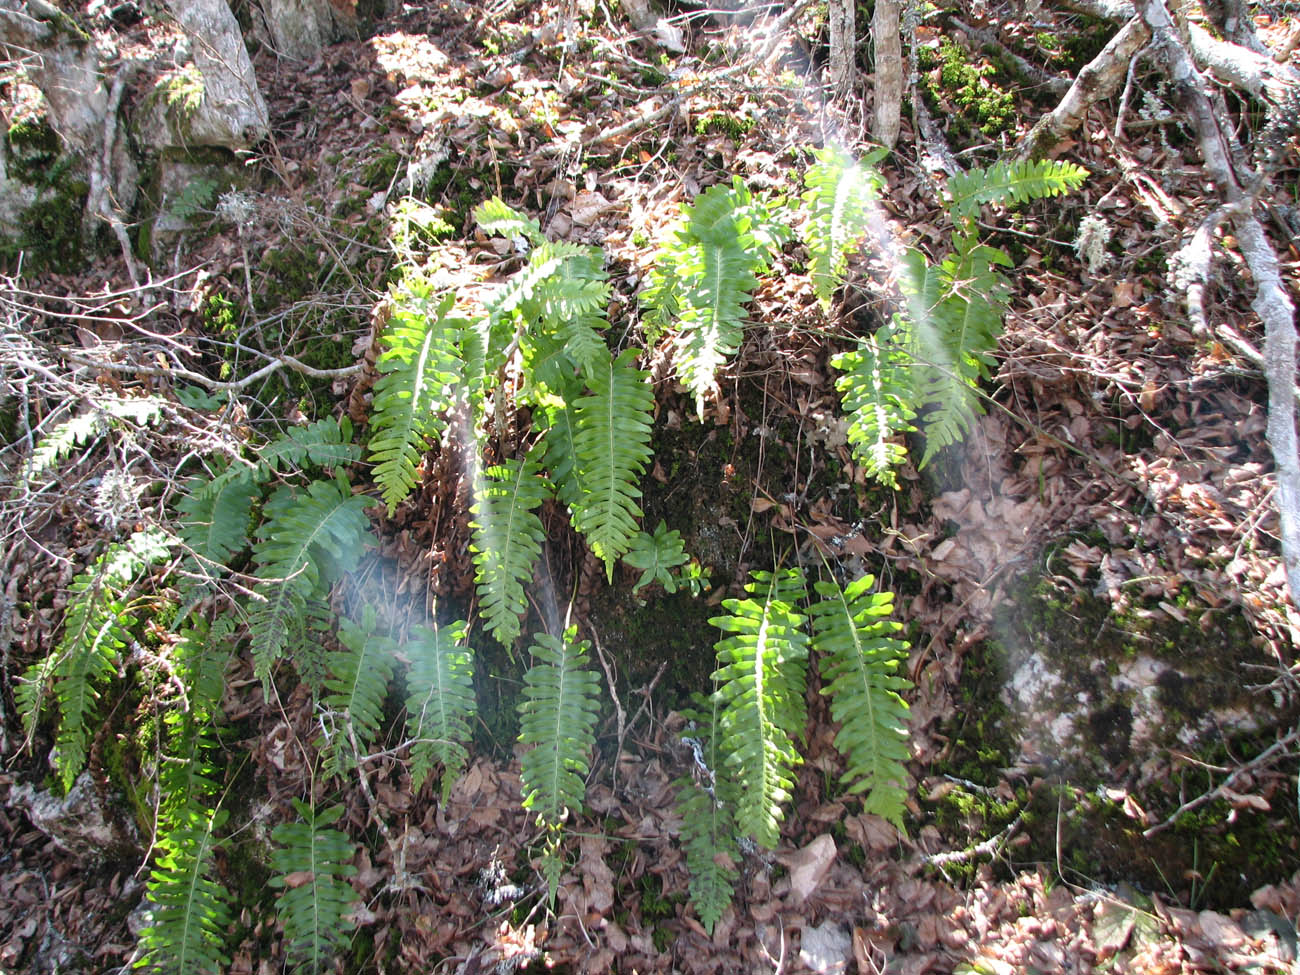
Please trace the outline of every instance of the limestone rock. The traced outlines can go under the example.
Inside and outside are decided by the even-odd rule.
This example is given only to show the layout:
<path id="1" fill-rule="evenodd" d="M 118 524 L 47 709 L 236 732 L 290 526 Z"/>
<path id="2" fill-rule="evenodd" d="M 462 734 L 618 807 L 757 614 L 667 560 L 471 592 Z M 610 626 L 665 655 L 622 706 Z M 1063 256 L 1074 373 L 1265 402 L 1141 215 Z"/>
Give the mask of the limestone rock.
<path id="1" fill-rule="evenodd" d="M 59 848 L 85 862 L 96 863 L 126 856 L 137 857 L 141 848 L 141 842 L 133 823 L 102 798 L 87 773 L 82 773 L 66 796 L 56 797 L 31 785 L 16 785 L 10 790 L 9 806 L 23 810 L 35 828 L 48 835 Z"/>

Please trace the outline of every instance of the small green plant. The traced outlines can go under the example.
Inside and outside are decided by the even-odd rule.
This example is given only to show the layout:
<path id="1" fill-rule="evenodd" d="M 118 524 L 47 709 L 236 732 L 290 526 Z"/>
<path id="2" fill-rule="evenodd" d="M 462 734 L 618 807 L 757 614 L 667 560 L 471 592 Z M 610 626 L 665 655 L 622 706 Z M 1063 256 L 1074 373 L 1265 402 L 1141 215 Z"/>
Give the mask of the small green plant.
<path id="1" fill-rule="evenodd" d="M 997 73 L 995 66 L 986 62 L 975 62 L 965 49 L 947 37 L 942 37 L 937 50 L 926 46 L 920 49 L 919 64 L 923 71 L 928 71 L 926 86 L 932 98 L 939 104 L 951 104 L 968 124 L 987 136 L 995 136 L 1009 128 L 1015 120 L 1015 102 L 1013 93 L 999 86 L 991 77 Z"/>
<path id="2" fill-rule="evenodd" d="M 171 215 L 179 220 L 187 220 L 209 209 L 214 201 L 219 184 L 216 180 L 201 176 L 196 176 L 182 188 L 180 192 L 171 200 L 168 209 Z"/>
<path id="3" fill-rule="evenodd" d="M 173 72 L 158 81 L 157 90 L 169 108 L 177 112 L 182 120 L 189 120 L 201 105 L 205 94 L 205 83 L 201 72 L 192 64 Z"/>

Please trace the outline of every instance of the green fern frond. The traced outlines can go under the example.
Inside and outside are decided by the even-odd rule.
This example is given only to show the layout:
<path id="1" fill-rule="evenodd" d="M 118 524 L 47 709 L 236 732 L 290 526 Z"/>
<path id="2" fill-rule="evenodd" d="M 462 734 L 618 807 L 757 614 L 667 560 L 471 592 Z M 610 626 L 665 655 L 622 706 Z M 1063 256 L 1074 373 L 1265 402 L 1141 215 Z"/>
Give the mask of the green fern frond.
<path id="1" fill-rule="evenodd" d="M 835 738 L 836 747 L 846 759 L 847 767 L 843 780 L 851 792 L 865 792 L 864 811 L 882 816 L 902 831 L 906 796 L 908 748 L 907 704 L 900 696 L 912 683 L 898 673 L 906 662 L 908 645 L 890 635 L 903 629 L 901 623 L 888 619 L 893 609 L 893 593 L 873 593 L 874 577 L 866 574 L 842 590 L 834 581 L 818 581 L 813 585 L 820 598 L 810 609 L 813 630 L 812 647 L 817 652 L 824 685 L 821 692 L 830 698 L 832 717 L 842 725 Z"/>
<path id="2" fill-rule="evenodd" d="M 277 899 L 277 914 L 284 928 L 288 956 L 297 969 L 319 975 L 332 967 L 334 953 L 354 924 L 346 916 L 358 898 L 346 878 L 357 872 L 350 862 L 357 852 L 347 835 L 329 827 L 343 815 L 343 807 L 337 806 L 321 811 L 296 799 L 292 803 L 302 818 L 301 822 L 281 824 L 272 831 L 272 839 L 276 845 L 271 854 L 271 867 L 275 874 L 269 881 L 271 887 L 282 890 Z"/>
<path id="3" fill-rule="evenodd" d="M 584 486 L 576 458 L 577 417 L 576 408 L 569 397 L 564 397 L 562 402 L 551 401 L 544 404 L 535 416 L 543 431 L 544 452 L 541 463 L 548 472 L 558 500 L 570 509 L 584 495 Z"/>
<path id="4" fill-rule="evenodd" d="M 711 935 L 715 925 L 732 901 L 738 873 L 734 864 L 739 855 L 734 822 L 729 808 L 735 797 L 731 784 L 725 775 L 720 776 L 722 756 L 718 746 L 721 713 L 719 696 L 715 694 L 704 702 L 702 711 L 688 710 L 685 714 L 699 726 L 694 739 L 682 739 L 691 745 L 696 766 L 689 775 L 677 780 L 677 810 L 682 819 L 683 846 L 689 874 L 690 901 L 706 931 Z"/>
<path id="5" fill-rule="evenodd" d="M 462 620 L 447 626 L 417 626 L 412 629 L 402 652 L 411 661 L 406 680 L 408 690 L 406 732 L 411 741 L 411 773 L 413 790 L 418 792 L 431 772 L 435 760 L 442 765 L 440 792 L 444 804 L 454 782 L 468 762 L 467 745 L 472 735 L 468 722 L 476 709 L 473 682 L 473 659 L 465 644 L 468 627 Z"/>
<path id="6" fill-rule="evenodd" d="M 520 743 L 530 748 L 521 756 L 521 776 L 525 807 L 536 813 L 538 823 L 547 827 L 552 840 L 543 859 L 553 901 L 558 877 L 558 832 L 567 814 L 581 814 L 599 704 L 599 680 L 586 666 L 589 643 L 576 641 L 576 627 L 569 628 L 560 640 L 544 632 L 536 637 L 531 650 L 534 661 L 526 675 L 523 696 L 519 704 L 520 724 Z"/>
<path id="7" fill-rule="evenodd" d="M 261 483 L 278 473 L 315 467 L 323 469 L 335 469 L 357 461 L 360 457 L 360 448 L 352 442 L 352 422 L 345 416 L 340 420 L 325 418 L 301 427 L 292 427 L 256 451 L 254 479 Z"/>
<path id="8" fill-rule="evenodd" d="M 504 203 L 498 196 L 482 202 L 471 214 L 476 224 L 484 233 L 509 238 L 523 238 L 533 244 L 541 243 L 543 238 L 539 222 L 534 218 L 524 216 Z"/>
<path id="9" fill-rule="evenodd" d="M 355 566 L 371 535 L 365 510 L 373 503 L 368 497 L 354 494 L 341 474 L 336 479 L 311 482 L 303 491 L 286 484 L 277 490 L 266 505 L 253 556 L 259 581 L 256 591 L 260 599 L 251 612 L 250 633 L 254 649 L 255 672 L 269 691 L 271 667 L 284 653 L 296 631 L 303 623 L 310 599 L 322 592 Z"/>
<path id="10" fill-rule="evenodd" d="M 984 169 L 975 169 L 953 176 L 948 180 L 947 189 L 950 196 L 949 211 L 958 220 L 976 218 L 983 204 L 1019 204 L 1035 199 L 1061 195 L 1078 189 L 1089 174 L 1085 168 L 1069 162 L 1041 160 L 1037 161 L 999 162 Z"/>
<path id="11" fill-rule="evenodd" d="M 394 310 L 381 340 L 384 350 L 376 363 L 381 375 L 375 385 L 371 419 L 370 460 L 376 464 L 373 474 L 390 516 L 416 484 L 418 464 L 429 437 L 440 437 L 446 426 L 446 416 L 454 406 L 464 366 L 460 358 L 460 344 L 469 322 L 449 316 L 455 300 L 453 294 L 436 301 L 422 288 L 405 287 L 394 295 Z"/>
<path id="12" fill-rule="evenodd" d="M 130 632 L 135 623 L 125 596 L 136 575 L 150 565 L 164 560 L 175 539 L 159 529 L 134 533 L 126 542 L 110 546 L 88 571 L 75 577 L 70 588 L 60 641 L 50 657 L 29 669 L 15 696 L 26 727 L 33 728 L 47 700 L 48 682 L 59 709 L 54 763 L 65 791 L 71 788 L 86 762 L 90 735 L 89 725 L 97 709 L 101 685 L 116 673 L 121 651 L 131 639 Z"/>
<path id="13" fill-rule="evenodd" d="M 770 573 L 756 570 L 746 588 L 751 598 L 723 600 L 729 615 L 712 618 L 710 623 L 728 634 L 715 645 L 719 667 L 714 676 L 723 705 L 720 742 L 728 765 L 734 770 L 737 794 L 736 825 L 765 847 L 774 848 L 778 842 L 783 803 L 790 798 L 794 767 L 802 761 L 793 741 L 802 735 L 806 718 L 804 700 L 808 649 L 803 617 L 795 608 L 805 593 L 803 575 L 797 568 Z"/>
<path id="14" fill-rule="evenodd" d="M 248 545 L 250 520 L 253 504 L 260 492 L 246 468 L 230 467 L 212 478 L 194 477 L 186 483 L 184 495 L 178 500 L 176 506 L 180 519 L 179 533 L 184 544 L 202 560 L 212 566 L 229 566 L 234 557 Z"/>
<path id="15" fill-rule="evenodd" d="M 383 718 L 383 705 L 393 673 L 395 648 L 391 640 L 375 632 L 374 611 L 367 607 L 360 625 L 345 617 L 340 618 L 338 638 L 342 648 L 326 655 L 331 676 L 323 682 L 328 693 L 320 702 L 334 720 L 327 724 L 328 731 L 321 753 L 323 766 L 327 774 L 346 776 L 368 752 L 376 737 Z M 362 753 L 354 753 L 354 744 Z"/>
<path id="16" fill-rule="evenodd" d="M 698 413 L 702 418 L 706 399 L 718 392 L 716 374 L 737 352 L 743 335 L 744 310 L 758 281 L 756 275 L 765 271 L 777 246 L 787 234 L 762 201 L 756 200 L 738 178 L 731 185 L 719 184 L 699 195 L 691 206 L 683 207 L 683 223 L 657 254 L 657 268 L 648 276 L 649 285 L 640 298 L 651 320 L 666 328 L 675 323 L 679 331 L 674 339 L 674 362 L 680 379 L 694 396 Z"/>
<path id="17" fill-rule="evenodd" d="M 849 418 L 848 439 L 855 457 L 864 467 L 867 474 L 888 486 L 898 488 L 895 468 L 906 458 L 906 447 L 901 441 L 902 434 L 913 431 L 917 406 L 916 377 L 912 360 L 899 336 L 899 324 L 891 324 L 860 340 L 857 348 L 834 357 L 830 364 L 842 374 L 835 381 L 842 398 L 842 408 Z"/>
<path id="18" fill-rule="evenodd" d="M 224 823 L 227 813 L 219 811 L 198 822 L 175 828 L 160 840 L 158 855 L 147 886 L 148 925 L 140 934 L 141 959 L 137 964 L 150 971 L 181 975 L 217 975 L 228 970 L 229 958 L 224 949 L 226 931 L 232 920 L 227 890 L 215 879 L 214 851 L 221 844 L 214 834 Z"/>
<path id="19" fill-rule="evenodd" d="M 638 481 L 652 454 L 650 443 L 654 397 L 648 374 L 633 367 L 636 351 L 630 348 L 590 378 L 591 392 L 577 401 L 574 452 L 583 493 L 572 503 L 574 528 L 585 536 L 594 553 L 604 561 L 611 582 L 614 563 L 628 550 L 639 529 L 637 521 L 642 513 L 637 501 L 642 494 Z"/>
<path id="20" fill-rule="evenodd" d="M 665 521 L 661 519 L 652 535 L 642 531 L 637 534 L 623 560 L 629 565 L 642 571 L 642 575 L 633 588 L 634 594 L 645 586 L 657 582 L 661 584 L 667 593 L 676 593 L 677 581 L 673 574 L 673 570 L 688 561 L 680 533 L 675 530 L 668 530 Z"/>
<path id="21" fill-rule="evenodd" d="M 89 410 L 56 424 L 36 445 L 26 463 L 21 481 L 25 484 L 53 469 L 75 449 L 85 445 L 105 432 L 117 421 L 126 420 L 141 425 L 152 423 L 162 417 L 165 400 L 156 396 L 140 397 L 110 397 L 92 399 Z"/>
<path id="22" fill-rule="evenodd" d="M 534 565 L 540 553 L 544 530 L 536 511 L 548 494 L 549 485 L 539 466 L 538 449 L 534 448 L 524 459 L 509 459 L 485 470 L 475 479 L 471 547 L 476 568 L 475 579 L 483 617 L 494 636 L 505 646 L 511 646 L 521 630 L 520 619 L 527 607 L 524 585 L 532 578 Z"/>
<path id="23" fill-rule="evenodd" d="M 159 833 L 183 826 L 192 826 L 211 816 L 204 804 L 219 791 L 220 772 L 213 758 L 216 748 L 213 732 L 225 686 L 225 669 L 232 655 L 233 618 L 223 617 L 210 625 L 202 621 L 182 632 L 171 653 L 172 670 L 186 697 L 164 715 L 164 749 L 159 772 Z"/>
<path id="24" fill-rule="evenodd" d="M 816 161 L 805 173 L 804 211 L 806 216 L 802 236 L 809 253 L 809 271 L 816 295 L 825 309 L 829 310 L 832 296 L 843 281 L 849 255 L 857 249 L 870 228 L 871 208 L 881 188 L 880 177 L 865 162 L 859 163 L 841 149 L 829 146 L 815 152 Z"/>

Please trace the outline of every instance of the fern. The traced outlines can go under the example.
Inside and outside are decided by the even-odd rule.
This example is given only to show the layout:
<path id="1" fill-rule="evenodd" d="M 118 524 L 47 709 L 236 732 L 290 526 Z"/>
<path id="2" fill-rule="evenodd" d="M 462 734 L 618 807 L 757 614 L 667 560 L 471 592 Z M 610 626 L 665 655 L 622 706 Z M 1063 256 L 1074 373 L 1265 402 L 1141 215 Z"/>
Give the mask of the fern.
<path id="1" fill-rule="evenodd" d="M 832 359 L 831 365 L 841 373 L 835 383 L 842 396 L 842 408 L 849 417 L 848 439 L 856 459 L 863 464 L 866 473 L 888 486 L 897 488 L 895 469 L 906 458 L 906 448 L 900 441 L 902 434 L 913 431 L 918 399 L 914 364 L 898 334 L 902 326 L 896 322 L 859 341 L 857 347 Z"/>
<path id="2" fill-rule="evenodd" d="M 687 711 L 685 715 L 701 726 L 695 739 L 683 739 L 693 748 L 695 764 L 692 774 L 677 780 L 677 809 L 682 818 L 685 856 L 689 873 L 690 900 L 706 931 L 711 935 L 715 925 L 732 901 L 737 873 L 733 862 L 738 856 L 738 845 L 730 808 L 735 799 L 734 783 L 720 775 L 722 756 L 719 749 L 720 697 L 715 693 L 705 702 L 703 711 Z"/>
<path id="3" fill-rule="evenodd" d="M 498 197 L 493 197 L 476 207 L 472 215 L 475 222 L 485 233 L 510 238 L 521 238 L 533 244 L 542 243 L 543 237 L 539 223 L 533 218 L 524 216 L 508 206 Z"/>
<path id="4" fill-rule="evenodd" d="M 882 816 L 902 830 L 907 777 L 907 705 L 899 694 L 912 684 L 897 672 L 906 661 L 908 645 L 888 634 L 900 631 L 903 625 L 887 618 L 893 610 L 893 593 L 871 593 L 875 578 L 866 574 L 842 589 L 833 581 L 818 581 L 813 585 L 821 599 L 810 607 L 813 631 L 812 646 L 817 653 L 824 685 L 821 692 L 830 697 L 832 717 L 841 725 L 835 739 L 836 748 L 846 757 L 847 767 L 843 780 L 852 792 L 865 792 L 864 811 Z"/>
<path id="5" fill-rule="evenodd" d="M 698 196 L 692 205 L 683 208 L 683 225 L 658 254 L 657 266 L 642 297 L 652 323 L 679 329 L 674 340 L 674 361 L 680 379 L 694 397 L 698 414 L 703 417 L 705 401 L 718 392 L 716 374 L 738 350 L 743 332 L 744 310 L 758 281 L 756 275 L 765 271 L 775 250 L 787 233 L 737 177 L 731 185 L 716 185 Z"/>
<path id="6" fill-rule="evenodd" d="M 63 788 L 69 791 L 85 764 L 89 745 L 89 724 L 96 712 L 100 686 L 116 673 L 121 651 L 129 641 L 134 622 L 125 595 L 133 579 L 142 569 L 165 558 L 175 539 L 156 528 L 132 535 L 126 542 L 111 546 L 88 571 L 77 576 L 70 587 L 62 637 L 53 653 L 27 670 L 24 684 L 14 693 L 26 728 L 33 729 L 47 699 L 47 682 L 51 682 L 59 710 L 55 750 L 55 766 Z"/>
<path id="7" fill-rule="evenodd" d="M 632 589 L 635 593 L 648 584 L 660 583 L 668 593 L 676 593 L 677 581 L 673 574 L 673 570 L 687 562 L 680 533 L 675 530 L 669 531 L 661 518 L 652 536 L 644 531 L 638 533 L 624 559 L 627 564 L 642 571 L 642 575 Z"/>
<path id="8" fill-rule="evenodd" d="M 728 634 L 715 645 L 719 667 L 714 676 L 723 706 L 721 721 L 721 747 L 736 777 L 736 825 L 765 847 L 774 848 L 778 841 L 783 802 L 790 798 L 794 767 L 802 761 L 793 740 L 801 735 L 805 721 L 804 694 L 806 683 L 807 637 L 802 629 L 805 619 L 795 608 L 804 591 L 803 574 L 795 568 L 771 573 L 756 570 L 746 588 L 752 598 L 723 600 L 729 615 L 712 618 L 711 623 Z"/>
<path id="9" fill-rule="evenodd" d="M 468 761 L 467 745 L 471 736 L 468 720 L 475 710 L 472 656 L 464 645 L 468 624 L 459 621 L 449 626 L 414 627 L 403 649 L 411 664 L 407 677 L 406 724 L 407 735 L 411 740 L 411 773 L 413 790 L 418 791 L 431 772 L 434 760 L 442 764 L 441 789 L 442 802 L 446 802 L 452 785 Z"/>
<path id="10" fill-rule="evenodd" d="M 376 633 L 373 609 L 367 608 L 360 626 L 347 618 L 340 618 L 338 638 L 342 648 L 327 655 L 327 662 L 331 675 L 323 684 L 329 693 L 320 701 L 324 708 L 337 717 L 337 722 L 330 728 L 321 751 L 322 762 L 327 774 L 345 776 L 369 750 L 377 735 L 383 716 L 383 702 L 393 675 L 394 647 L 391 640 Z M 354 746 L 362 752 L 354 754 Z"/>
<path id="11" fill-rule="evenodd" d="M 577 396 L 564 396 L 560 402 L 550 401 L 542 405 L 536 417 L 543 430 L 544 453 L 541 462 L 549 473 L 558 501 L 571 508 L 579 502 L 586 492 L 582 474 L 576 458 L 577 414 L 573 401 Z"/>
<path id="12" fill-rule="evenodd" d="M 984 169 L 973 169 L 950 178 L 946 187 L 951 198 L 947 209 L 959 221 L 976 218 L 983 204 L 1020 204 L 1034 199 L 1052 197 L 1077 190 L 1088 176 L 1088 170 L 1069 161 L 1036 161 L 998 162 Z"/>
<path id="13" fill-rule="evenodd" d="M 140 425 L 155 422 L 161 417 L 165 400 L 156 396 L 140 397 L 108 397 L 92 400 L 88 410 L 59 423 L 37 443 L 28 459 L 22 478 L 23 486 L 55 467 L 75 449 L 85 445 L 105 432 L 119 421 L 125 420 Z"/>
<path id="14" fill-rule="evenodd" d="M 256 465 L 251 477 L 260 484 L 281 471 L 306 469 L 311 466 L 328 469 L 342 467 L 360 459 L 360 450 L 352 441 L 352 422 L 344 416 L 341 420 L 327 418 L 299 427 L 291 427 L 282 434 L 259 449 L 256 454 Z"/>
<path id="15" fill-rule="evenodd" d="M 446 414 L 452 409 L 463 368 L 458 347 L 468 323 L 462 319 L 449 317 L 455 299 L 452 294 L 435 302 L 424 287 L 408 284 L 394 296 L 394 310 L 382 338 L 384 349 L 376 365 L 382 375 L 375 385 L 371 419 L 370 459 L 377 464 L 372 474 L 391 515 L 416 484 L 418 465 L 428 438 L 441 435 L 446 426 Z"/>
<path id="16" fill-rule="evenodd" d="M 574 527 L 585 536 L 594 553 L 604 561 L 611 582 L 614 564 L 629 548 L 638 532 L 637 518 L 641 518 L 639 477 L 650 459 L 651 418 L 654 400 L 647 374 L 632 367 L 636 352 L 629 349 L 591 378 L 591 392 L 576 403 L 576 430 L 573 447 L 583 492 L 572 505 Z"/>
<path id="17" fill-rule="evenodd" d="M 809 253 L 809 271 L 817 297 L 825 309 L 829 311 L 833 294 L 843 281 L 848 257 L 858 246 L 870 227 L 871 207 L 880 190 L 881 180 L 870 166 L 882 153 L 857 163 L 842 149 L 828 146 L 815 153 L 816 162 L 805 172 L 804 214 L 803 237 Z"/>
<path id="18" fill-rule="evenodd" d="M 293 803 L 303 821 L 281 824 L 272 831 L 272 839 L 277 845 L 271 853 L 271 866 L 275 874 L 268 883 L 281 891 L 277 899 L 277 914 L 283 924 L 289 958 L 299 971 L 321 973 L 331 966 L 334 952 L 354 923 L 346 916 L 357 898 L 346 878 L 357 872 L 350 862 L 356 851 L 347 835 L 336 829 L 328 828 L 344 814 L 340 805 L 319 812 L 312 806 L 295 799 Z"/>
<path id="19" fill-rule="evenodd" d="M 226 814 L 223 809 L 196 823 L 178 827 L 171 831 L 157 858 L 147 886 L 148 925 L 140 934 L 141 957 L 138 964 L 151 970 L 179 975 L 217 975 L 228 970 L 229 960 L 223 949 L 226 929 L 232 920 L 227 891 L 214 878 L 214 854 L 220 843 L 213 834 L 225 823 Z"/>
<path id="20" fill-rule="evenodd" d="M 538 823 L 547 827 L 551 840 L 543 857 L 543 869 L 554 901 L 561 864 L 558 858 L 558 832 L 567 814 L 581 814 L 598 710 L 599 683 L 595 674 L 585 668 L 589 644 L 576 641 L 576 628 L 569 628 L 560 640 L 548 634 L 537 634 L 532 647 L 533 663 L 525 677 L 525 686 L 520 706 L 520 743 L 530 748 L 521 756 L 521 775 L 525 807 L 536 813 Z"/>
<path id="21" fill-rule="evenodd" d="M 230 467 L 212 478 L 196 477 L 186 482 L 185 493 L 177 502 L 176 507 L 181 520 L 179 530 L 182 541 L 202 562 L 212 566 L 229 566 L 236 555 L 248 545 L 250 520 L 253 504 L 261 494 L 246 468 Z"/>
<path id="22" fill-rule="evenodd" d="M 300 491 L 286 484 L 277 490 L 265 507 L 265 519 L 258 532 L 259 541 L 253 552 L 259 582 L 256 590 L 259 600 L 250 616 L 250 633 L 254 649 L 255 672 L 269 692 L 271 668 L 289 646 L 295 632 L 302 627 L 311 600 L 328 590 L 330 585 L 355 566 L 370 534 L 365 509 L 372 503 L 369 498 L 353 495 L 347 482 L 340 474 L 336 479 L 315 481 Z M 318 649 L 298 663 L 304 677 L 323 668 Z M 307 650 L 308 641 L 301 641 L 300 646 Z"/>
<path id="23" fill-rule="evenodd" d="M 542 475 L 536 449 L 523 459 L 509 459 L 485 470 L 475 480 L 471 547 L 476 568 L 475 579 L 483 615 L 491 632 L 503 645 L 510 646 L 521 631 L 520 619 L 527 607 L 524 584 L 532 578 L 534 564 L 539 556 L 544 532 L 536 510 L 548 494 L 548 483 Z"/>

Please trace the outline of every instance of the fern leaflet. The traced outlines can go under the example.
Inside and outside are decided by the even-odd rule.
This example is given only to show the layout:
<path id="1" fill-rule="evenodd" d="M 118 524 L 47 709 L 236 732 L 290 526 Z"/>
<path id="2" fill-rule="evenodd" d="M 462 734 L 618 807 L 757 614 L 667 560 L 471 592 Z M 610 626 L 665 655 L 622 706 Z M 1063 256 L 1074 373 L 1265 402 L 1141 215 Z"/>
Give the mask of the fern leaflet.
<path id="1" fill-rule="evenodd" d="M 253 503 L 260 493 L 245 469 L 232 466 L 211 479 L 196 476 L 187 482 L 186 492 L 177 502 L 176 507 L 181 519 L 179 532 L 184 544 L 208 566 L 229 566 L 234 556 L 247 546 L 249 524 Z"/>
<path id="2" fill-rule="evenodd" d="M 905 460 L 906 450 L 900 436 L 915 429 L 912 422 L 916 414 L 916 381 L 911 358 L 897 337 L 901 326 L 896 323 L 881 328 L 875 334 L 860 340 L 857 348 L 836 356 L 830 364 L 843 374 L 836 379 L 836 387 L 842 395 L 842 407 L 849 417 L 848 439 L 856 459 L 862 463 L 868 475 L 891 487 L 898 487 L 894 468 Z"/>
<path id="3" fill-rule="evenodd" d="M 407 675 L 406 732 L 411 741 L 411 773 L 413 790 L 418 791 L 431 772 L 434 760 L 441 763 L 443 769 L 440 788 L 442 801 L 446 801 L 452 785 L 468 761 L 467 745 L 472 735 L 467 721 L 475 711 L 472 656 L 465 646 L 467 623 L 459 621 L 449 626 L 418 626 L 413 628 L 403 649 L 411 664 Z"/>
<path id="4" fill-rule="evenodd" d="M 140 424 L 152 423 L 161 417 L 165 401 L 159 396 L 140 397 L 107 397 L 103 399 L 93 399 L 88 410 L 59 423 L 37 443 L 28 459 L 21 481 L 23 485 L 52 469 L 76 448 L 103 434 L 117 421 L 125 420 Z"/>
<path id="5" fill-rule="evenodd" d="M 535 218 L 526 217 L 508 206 L 498 197 L 494 197 L 481 203 L 473 212 L 472 216 L 479 228 L 486 233 L 509 238 L 521 238 L 533 244 L 540 243 L 543 239 L 540 226 Z"/>
<path id="6" fill-rule="evenodd" d="M 408 283 L 394 297 L 394 308 L 382 340 L 384 350 L 376 365 L 382 374 L 375 386 L 371 420 L 370 459 L 377 464 L 372 475 L 391 514 L 417 483 L 417 468 L 428 437 L 441 435 L 446 426 L 446 414 L 452 409 L 463 369 L 458 345 L 469 324 L 463 319 L 448 317 L 454 303 L 454 294 L 435 302 L 425 287 Z"/>
<path id="7" fill-rule="evenodd" d="M 641 496 L 639 478 L 651 456 L 651 420 L 654 398 L 646 373 L 634 368 L 635 350 L 628 349 L 591 378 L 591 392 L 576 403 L 576 432 L 574 436 L 574 452 L 583 492 L 572 505 L 574 527 L 585 536 L 594 553 L 604 561 L 611 582 L 614 563 L 628 550 L 639 530 L 637 520 L 642 513 L 637 501 Z"/>
<path id="8" fill-rule="evenodd" d="M 360 450 L 352 441 L 352 423 L 346 416 L 339 420 L 325 418 L 301 427 L 291 427 L 282 434 L 257 450 L 254 479 L 261 483 L 280 471 L 301 470 L 311 466 L 329 469 L 341 467 L 359 460 Z"/>
<path id="9" fill-rule="evenodd" d="M 756 570 L 746 588 L 751 598 L 723 600 L 728 614 L 709 621 L 728 634 L 715 645 L 719 667 L 714 675 L 722 702 L 721 747 L 736 776 L 736 825 L 765 847 L 774 848 L 778 842 L 783 803 L 790 797 L 794 766 L 802 762 L 793 740 L 802 735 L 805 719 L 804 696 L 807 661 L 807 637 L 802 628 L 805 619 L 795 608 L 804 591 L 803 574 L 796 568 L 770 573 Z"/>
<path id="10" fill-rule="evenodd" d="M 1078 190 L 1088 175 L 1088 170 L 1069 161 L 1036 161 L 998 162 L 984 169 L 974 169 L 951 177 L 946 185 L 951 198 L 948 211 L 959 221 L 976 218 L 983 204 L 1019 204 L 1035 199 L 1055 196 Z"/>
<path id="11" fill-rule="evenodd" d="M 269 881 L 270 886 L 281 890 L 277 900 L 277 913 L 283 924 L 290 959 L 302 970 L 318 975 L 331 967 L 334 951 L 353 924 L 346 916 L 356 899 L 353 889 L 345 879 L 357 872 L 350 862 L 355 854 L 354 846 L 345 834 L 329 827 L 341 817 L 344 811 L 340 805 L 319 812 L 312 806 L 295 799 L 293 803 L 303 822 L 281 824 L 272 831 L 272 839 L 277 845 L 271 853 L 271 866 L 276 875 Z"/>
<path id="12" fill-rule="evenodd" d="M 818 581 L 813 585 L 821 599 L 812 605 L 813 647 L 818 654 L 824 685 L 821 692 L 830 697 L 832 717 L 842 725 L 835 739 L 836 748 L 846 757 L 847 767 L 843 780 L 852 792 L 865 792 L 864 811 L 882 816 L 902 831 L 907 777 L 907 705 L 899 694 L 912 684 L 897 672 L 906 661 L 908 645 L 888 634 L 899 632 L 903 625 L 888 618 L 893 608 L 893 593 L 871 593 L 875 578 L 866 574 L 842 590 L 834 581 Z"/>

